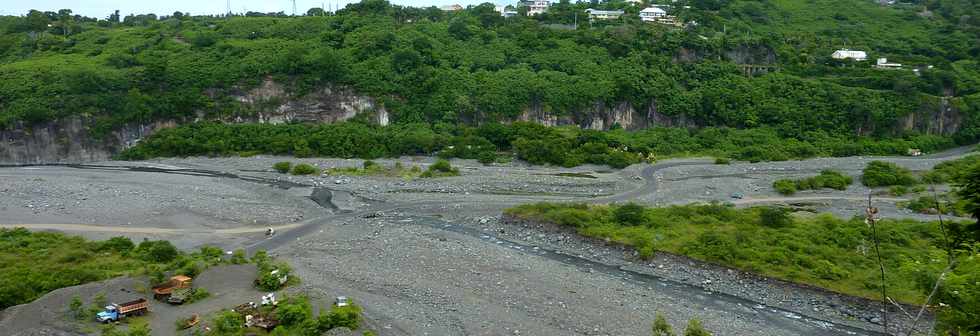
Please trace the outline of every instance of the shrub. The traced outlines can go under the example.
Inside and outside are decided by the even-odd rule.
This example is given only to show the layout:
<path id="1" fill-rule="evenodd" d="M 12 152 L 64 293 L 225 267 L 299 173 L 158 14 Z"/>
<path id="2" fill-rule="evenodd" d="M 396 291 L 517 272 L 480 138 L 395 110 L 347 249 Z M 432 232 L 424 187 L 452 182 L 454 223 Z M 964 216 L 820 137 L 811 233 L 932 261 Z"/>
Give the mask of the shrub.
<path id="1" fill-rule="evenodd" d="M 731 162 L 729 158 L 719 157 L 717 158 L 716 158 L 714 163 L 717 164 L 722 165 L 726 165 L 731 164 Z"/>
<path id="2" fill-rule="evenodd" d="M 763 207 L 760 211 L 760 224 L 767 227 L 774 228 L 781 228 L 786 227 L 792 224 L 792 219 L 789 213 L 786 209 L 775 207 Z"/>
<path id="3" fill-rule="evenodd" d="M 699 320 L 695 319 L 691 319 L 688 324 L 684 332 L 684 336 L 711 336 L 711 333 L 704 329 Z"/>
<path id="4" fill-rule="evenodd" d="M 190 295 L 186 299 L 185 303 L 190 303 L 197 302 L 206 298 L 210 296 L 210 293 L 205 289 L 200 287 L 196 287 L 191 291 Z"/>
<path id="5" fill-rule="evenodd" d="M 773 188 L 781 194 L 786 195 L 790 195 L 794 194 L 797 190 L 797 184 L 795 181 L 787 179 L 781 179 L 773 182 Z"/>
<path id="6" fill-rule="evenodd" d="M 433 165 L 429 166 L 429 170 L 433 171 L 442 172 L 451 172 L 453 169 L 449 161 L 440 159 L 436 161 Z"/>
<path id="7" fill-rule="evenodd" d="M 642 225 L 646 223 L 645 212 L 645 208 L 638 204 L 631 202 L 618 207 L 614 211 L 614 216 L 617 223 L 624 225 L 631 226 Z"/>
<path id="8" fill-rule="evenodd" d="M 179 251 L 168 241 L 159 240 L 157 241 L 145 240 L 140 243 L 136 250 L 137 254 L 140 255 L 140 258 L 148 261 L 159 262 L 169 262 L 174 260 L 179 255 Z"/>
<path id="9" fill-rule="evenodd" d="M 289 172 L 293 163 L 284 161 L 282 162 L 278 162 L 273 165 L 273 169 L 280 173 L 284 174 Z"/>
<path id="10" fill-rule="evenodd" d="M 909 193 L 909 189 L 907 186 L 901 185 L 897 185 L 889 188 L 889 193 L 895 196 L 902 196 L 908 193 Z"/>
<path id="11" fill-rule="evenodd" d="M 655 336 L 673 336 L 675 335 L 672 328 L 663 316 L 659 313 L 657 313 L 655 319 L 653 326 L 653 330 L 652 335 Z"/>
<path id="12" fill-rule="evenodd" d="M 244 249 L 235 249 L 230 259 L 231 264 L 243 264 L 248 263 L 247 257 L 246 257 Z"/>
<path id="13" fill-rule="evenodd" d="M 909 170 L 892 163 L 880 161 L 871 161 L 863 171 L 862 182 L 865 186 L 872 187 L 903 185 L 907 186 L 915 184 L 916 180 Z"/>
<path id="14" fill-rule="evenodd" d="M 113 237 L 101 243 L 101 250 L 107 250 L 117 252 L 127 252 L 133 249 L 135 247 L 134 243 L 128 238 L 119 236 L 121 237 Z"/>
<path id="15" fill-rule="evenodd" d="M 479 162 L 488 165 L 495 162 L 496 160 L 496 153 L 495 153 L 491 151 L 486 151 L 480 153 L 477 158 Z"/>
<path id="16" fill-rule="evenodd" d="M 458 176 L 460 171 L 456 168 L 452 167 L 449 161 L 440 159 L 433 164 L 428 167 L 420 176 L 424 178 L 429 178 L 445 176 Z"/>
<path id="17" fill-rule="evenodd" d="M 320 171 L 317 168 L 309 164 L 301 163 L 293 167 L 290 173 L 293 175 L 311 175 L 316 174 Z"/>
<path id="18" fill-rule="evenodd" d="M 365 160 L 362 165 L 365 170 L 372 169 L 370 168 L 376 167 L 380 167 L 380 165 L 375 162 L 371 160 Z"/>

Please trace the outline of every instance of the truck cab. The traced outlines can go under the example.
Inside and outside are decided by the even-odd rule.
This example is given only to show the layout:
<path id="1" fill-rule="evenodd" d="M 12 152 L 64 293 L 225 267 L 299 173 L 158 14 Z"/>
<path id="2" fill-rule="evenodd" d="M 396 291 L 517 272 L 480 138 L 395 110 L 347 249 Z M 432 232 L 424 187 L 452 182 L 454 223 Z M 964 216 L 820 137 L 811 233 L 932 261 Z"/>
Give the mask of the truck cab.
<path id="1" fill-rule="evenodd" d="M 113 322 L 119 320 L 119 313 L 115 306 L 109 305 L 111 306 L 106 306 L 104 311 L 97 313 L 97 321 L 103 323 Z"/>

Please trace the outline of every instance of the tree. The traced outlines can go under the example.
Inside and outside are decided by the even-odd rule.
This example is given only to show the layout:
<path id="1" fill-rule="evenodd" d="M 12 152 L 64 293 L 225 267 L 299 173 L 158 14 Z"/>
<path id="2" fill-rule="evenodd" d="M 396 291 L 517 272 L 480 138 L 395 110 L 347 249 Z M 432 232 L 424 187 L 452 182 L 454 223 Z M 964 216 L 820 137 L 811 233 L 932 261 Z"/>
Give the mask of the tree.
<path id="1" fill-rule="evenodd" d="M 980 241 L 980 163 L 973 166 L 965 173 L 960 176 L 955 183 L 958 189 L 955 193 L 966 202 L 966 209 L 978 221 L 967 228 L 967 231 L 972 231 L 973 241 Z"/>
<path id="2" fill-rule="evenodd" d="M 63 36 L 69 36 L 71 27 L 74 23 L 74 19 L 72 15 L 72 9 L 60 9 L 57 14 L 58 20 L 58 24 L 62 29 Z"/>
<path id="3" fill-rule="evenodd" d="M 675 335 L 670 325 L 661 314 L 657 313 L 653 326 L 653 331 L 652 336 L 673 336 Z"/>
<path id="4" fill-rule="evenodd" d="M 311 7 L 306 13 L 307 16 L 325 16 L 326 14 L 326 10 L 325 12 L 322 8 L 316 7 Z"/>

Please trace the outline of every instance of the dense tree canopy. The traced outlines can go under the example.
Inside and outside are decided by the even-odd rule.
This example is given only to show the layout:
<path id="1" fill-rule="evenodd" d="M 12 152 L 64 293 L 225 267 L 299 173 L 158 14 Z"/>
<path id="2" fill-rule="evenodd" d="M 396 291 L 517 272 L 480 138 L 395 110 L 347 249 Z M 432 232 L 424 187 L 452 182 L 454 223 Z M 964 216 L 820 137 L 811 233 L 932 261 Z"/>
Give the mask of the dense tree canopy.
<path id="1" fill-rule="evenodd" d="M 632 14 L 640 9 L 618 0 L 595 3 L 557 3 L 548 14 L 534 17 L 501 18 L 488 3 L 457 12 L 443 12 L 437 9 L 394 6 L 382 0 L 365 0 L 333 13 L 310 9 L 307 16 L 293 17 L 278 13 L 223 17 L 142 14 L 120 18 L 117 12 L 102 20 L 75 15 L 69 10 L 0 17 L 0 129 L 20 123 L 33 124 L 69 115 L 89 116 L 97 121 L 95 131 L 108 130 L 123 123 L 168 118 L 187 119 L 200 113 L 209 118 L 251 113 L 224 94 L 252 86 L 269 76 L 290 84 L 298 95 L 324 85 L 345 85 L 382 100 L 397 123 L 426 122 L 463 123 L 513 119 L 530 105 L 559 116 L 580 113 L 597 102 L 629 102 L 640 111 L 646 109 L 699 126 L 771 127 L 783 136 L 800 137 L 809 132 L 894 136 L 901 118 L 920 109 L 935 110 L 941 95 L 965 116 L 957 141 L 968 142 L 980 137 L 980 73 L 977 4 L 961 0 L 936 0 L 888 7 L 857 0 L 680 1 L 674 5 L 680 21 L 693 24 L 678 28 L 643 23 L 631 14 L 618 21 L 587 23 L 585 8 L 623 8 Z M 870 62 L 839 62 L 828 56 L 845 44 L 922 70 L 887 71 L 870 68 Z M 738 64 L 779 65 L 780 72 L 755 77 L 743 75 Z"/>

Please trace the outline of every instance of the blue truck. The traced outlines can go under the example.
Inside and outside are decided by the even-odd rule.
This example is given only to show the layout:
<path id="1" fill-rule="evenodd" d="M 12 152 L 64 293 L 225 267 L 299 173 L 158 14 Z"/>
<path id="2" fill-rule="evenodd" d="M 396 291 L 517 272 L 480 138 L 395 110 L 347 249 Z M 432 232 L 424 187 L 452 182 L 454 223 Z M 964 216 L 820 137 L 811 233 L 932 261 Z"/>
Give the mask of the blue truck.
<path id="1" fill-rule="evenodd" d="M 148 310 L 149 303 L 144 297 L 139 299 L 121 304 L 113 304 L 106 306 L 104 311 L 97 313 L 96 320 L 103 323 L 116 322 L 126 317 L 141 315 L 145 314 Z"/>

